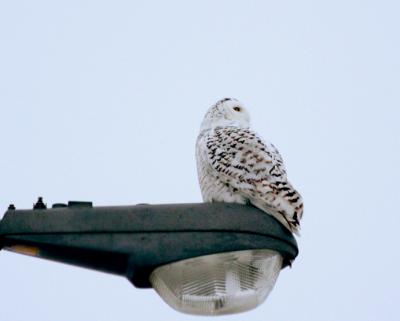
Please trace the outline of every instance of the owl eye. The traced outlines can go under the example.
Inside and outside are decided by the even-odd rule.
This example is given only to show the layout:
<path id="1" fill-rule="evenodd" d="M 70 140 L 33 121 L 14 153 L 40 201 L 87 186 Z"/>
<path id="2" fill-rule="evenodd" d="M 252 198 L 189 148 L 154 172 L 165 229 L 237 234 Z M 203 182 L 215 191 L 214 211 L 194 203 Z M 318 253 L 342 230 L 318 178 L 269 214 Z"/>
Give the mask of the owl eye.
<path id="1" fill-rule="evenodd" d="M 236 106 L 237 107 L 233 107 L 233 111 L 234 110 L 238 112 L 240 112 L 242 109 L 240 107 Z"/>

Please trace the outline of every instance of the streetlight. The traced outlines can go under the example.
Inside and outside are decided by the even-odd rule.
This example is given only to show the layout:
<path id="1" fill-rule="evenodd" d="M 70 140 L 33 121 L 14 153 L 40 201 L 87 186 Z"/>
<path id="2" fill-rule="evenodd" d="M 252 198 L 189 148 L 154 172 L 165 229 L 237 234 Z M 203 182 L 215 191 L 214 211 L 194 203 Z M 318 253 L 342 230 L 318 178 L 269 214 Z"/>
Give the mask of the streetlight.
<path id="1" fill-rule="evenodd" d="M 138 288 L 154 288 L 169 305 L 179 311 L 193 314 L 212 315 L 241 312 L 256 307 L 264 301 L 273 287 L 281 269 L 289 265 L 298 254 L 297 244 L 293 236 L 277 220 L 254 207 L 229 203 L 213 203 L 93 207 L 90 202 L 70 202 L 66 204 L 55 204 L 48 210 L 40 198 L 32 210 L 17 210 L 11 204 L 0 223 L 0 248 L 15 252 L 125 276 Z"/>

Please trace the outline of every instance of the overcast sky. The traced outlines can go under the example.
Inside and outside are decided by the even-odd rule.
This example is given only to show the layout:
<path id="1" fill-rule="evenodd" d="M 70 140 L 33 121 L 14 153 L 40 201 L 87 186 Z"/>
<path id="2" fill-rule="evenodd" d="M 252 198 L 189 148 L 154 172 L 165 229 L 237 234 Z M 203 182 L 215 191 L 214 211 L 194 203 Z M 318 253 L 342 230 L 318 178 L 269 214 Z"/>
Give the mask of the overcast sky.
<path id="1" fill-rule="evenodd" d="M 286 162 L 290 179 L 304 197 L 305 209 L 299 255 L 292 268 L 283 270 L 272 293 L 262 306 L 245 314 L 222 317 L 218 320 L 281 321 L 354 321 L 399 320 L 400 258 L 398 231 L 399 226 L 400 100 L 400 6 L 398 1 L 157 1 L 0 1 L 0 208 L 5 210 L 11 201 L 19 208 L 29 208 L 40 194 L 48 204 L 73 200 L 88 200 L 97 205 L 119 205 L 147 203 L 201 202 L 195 167 L 194 146 L 200 123 L 207 108 L 218 99 L 231 96 L 242 100 L 251 112 L 253 128 L 279 148 Z M 0 256 L 0 321 L 17 321 L 202 320 L 173 311 L 151 290 L 137 290 L 124 278 L 1 251 Z"/>

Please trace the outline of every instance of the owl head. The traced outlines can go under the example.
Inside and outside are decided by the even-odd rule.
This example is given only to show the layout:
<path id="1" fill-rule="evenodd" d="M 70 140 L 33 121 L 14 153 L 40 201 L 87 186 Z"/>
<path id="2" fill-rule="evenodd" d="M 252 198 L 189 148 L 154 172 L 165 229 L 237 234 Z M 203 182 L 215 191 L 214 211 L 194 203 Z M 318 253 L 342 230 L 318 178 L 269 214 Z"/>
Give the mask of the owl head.
<path id="1" fill-rule="evenodd" d="M 220 100 L 209 109 L 206 114 L 203 120 L 201 127 L 202 130 L 209 129 L 213 127 L 234 125 L 244 127 L 248 127 L 250 120 L 249 114 L 243 104 L 239 101 L 233 98 L 225 98 Z"/>

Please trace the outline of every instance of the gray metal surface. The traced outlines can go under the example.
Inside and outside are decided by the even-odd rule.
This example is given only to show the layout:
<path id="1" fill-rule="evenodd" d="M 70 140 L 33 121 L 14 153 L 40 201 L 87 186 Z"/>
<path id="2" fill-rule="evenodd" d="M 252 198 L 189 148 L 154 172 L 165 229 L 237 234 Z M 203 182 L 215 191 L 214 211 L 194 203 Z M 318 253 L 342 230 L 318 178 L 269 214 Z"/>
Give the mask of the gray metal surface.
<path id="1" fill-rule="evenodd" d="M 8 248 L 17 245 L 23 245 L 37 248 L 39 257 L 125 276 L 137 287 L 150 287 L 148 276 L 155 267 L 172 262 L 197 256 L 230 251 L 267 248 L 280 252 L 284 258 L 285 265 L 294 260 L 298 253 L 297 244 L 292 234 L 272 217 L 253 207 L 236 204 L 216 203 L 120 206 L 108 207 L 91 207 L 89 203 L 70 203 L 67 207 L 60 206 L 50 209 L 22 210 L 9 209 L 0 222 L 0 247 Z"/>

